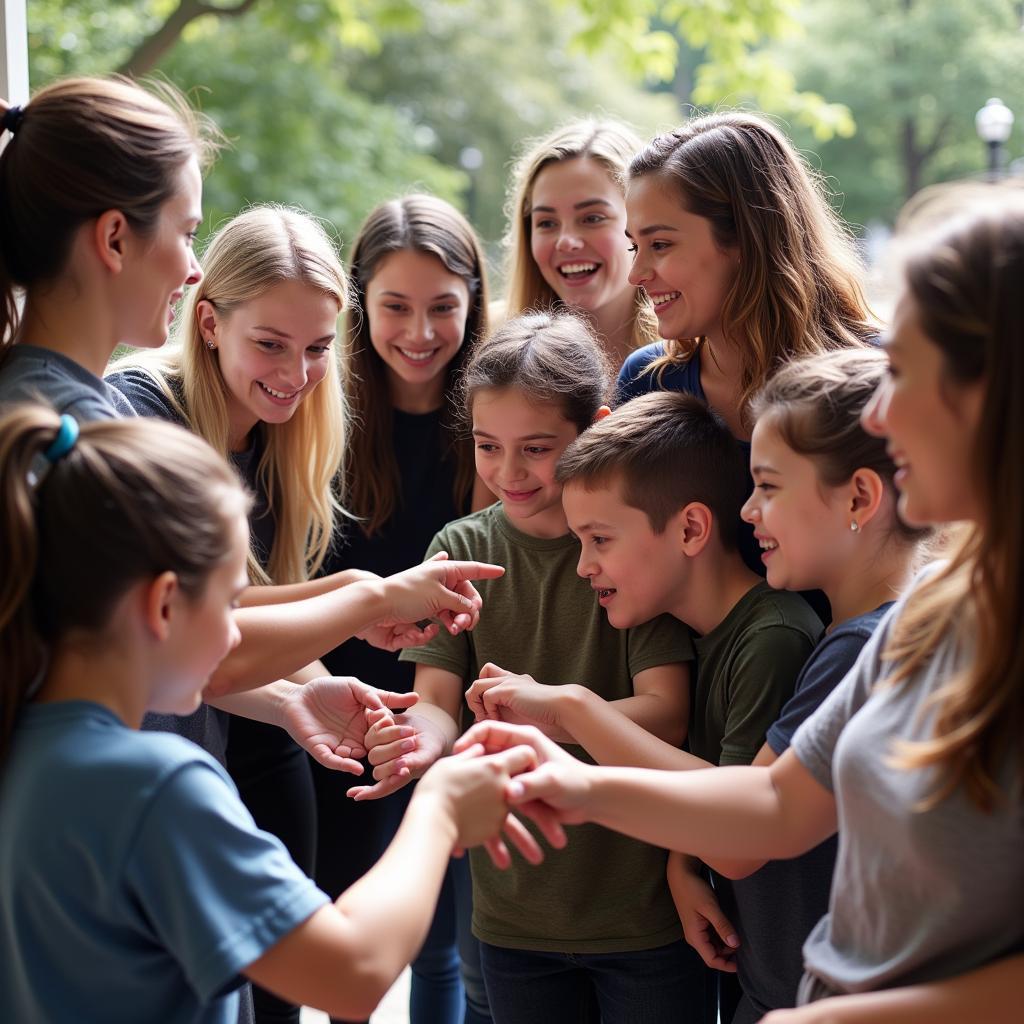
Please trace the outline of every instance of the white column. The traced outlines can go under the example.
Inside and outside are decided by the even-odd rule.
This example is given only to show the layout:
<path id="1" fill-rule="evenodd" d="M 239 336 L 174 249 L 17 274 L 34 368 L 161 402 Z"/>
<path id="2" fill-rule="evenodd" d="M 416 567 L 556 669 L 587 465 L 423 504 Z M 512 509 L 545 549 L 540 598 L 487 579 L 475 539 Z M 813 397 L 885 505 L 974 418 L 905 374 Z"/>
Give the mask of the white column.
<path id="1" fill-rule="evenodd" d="M 12 104 L 23 104 L 29 97 L 28 52 L 26 10 L 25 0 L 0 0 L 0 96 Z"/>

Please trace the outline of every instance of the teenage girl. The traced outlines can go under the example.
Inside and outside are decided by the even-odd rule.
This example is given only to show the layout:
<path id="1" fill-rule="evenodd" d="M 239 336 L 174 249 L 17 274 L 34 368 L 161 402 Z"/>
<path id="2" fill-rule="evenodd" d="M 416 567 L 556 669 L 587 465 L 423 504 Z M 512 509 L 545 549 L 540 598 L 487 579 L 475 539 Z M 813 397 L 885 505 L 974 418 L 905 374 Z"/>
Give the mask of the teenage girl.
<path id="1" fill-rule="evenodd" d="M 370 570 L 384 577 L 417 561 L 441 527 L 468 512 L 475 479 L 472 442 L 462 427 L 452 388 L 473 342 L 487 332 L 487 292 L 484 261 L 477 238 L 465 218 L 448 203 L 428 195 L 411 195 L 381 204 L 367 217 L 351 249 L 350 272 L 354 300 L 346 316 L 343 384 L 351 425 L 345 445 L 346 504 L 353 517 L 343 520 L 322 571 Z M 470 1024 L 490 1019 L 469 928 L 468 864 L 458 859 L 452 863 L 425 946 L 412 965 L 410 1014 L 413 1024 L 456 1024 L 464 1018 Z M 350 780 L 313 764 L 318 813 L 316 881 L 330 895 L 340 894 L 378 860 L 399 825 L 408 790 L 392 801 L 355 803 L 345 798 Z M 397 655 L 351 640 L 322 659 L 332 673 L 356 676 L 390 691 L 410 693 L 414 680 L 414 666 L 398 663 Z M 459 957 L 456 947 L 456 906 L 465 906 L 465 922 L 458 937 L 467 969 L 465 998 L 459 978 Z"/>
<path id="2" fill-rule="evenodd" d="M 509 222 L 506 315 L 512 317 L 528 311 L 564 305 L 587 318 L 616 370 L 631 351 L 656 340 L 658 327 L 644 292 L 629 280 L 630 260 L 623 234 L 627 218 L 623 190 L 626 169 L 642 143 L 629 128 L 613 120 L 574 120 L 531 144 L 513 170 L 507 213 Z"/>
<path id="3" fill-rule="evenodd" d="M 1024 202 L 1013 192 L 997 192 L 981 209 L 965 204 L 910 252 L 891 336 L 884 342 L 890 368 L 864 413 L 865 428 L 882 437 L 895 464 L 900 516 L 911 525 L 964 521 L 966 532 L 948 562 L 928 568 L 881 622 L 850 673 L 794 734 L 790 748 L 770 766 L 672 773 L 581 766 L 535 732 L 532 740 L 550 763 L 509 787 L 514 804 L 540 800 L 561 810 L 564 821 L 594 821 L 708 860 L 786 858 L 803 854 L 838 831 L 839 846 L 829 910 L 807 939 L 797 1009 L 775 1011 L 764 1019 L 771 1024 L 1008 1021 L 1018 1018 L 1024 928 L 1018 906 L 1024 886 L 1024 750 L 1024 655 L 1018 627 L 1024 612 L 1020 499 L 1024 466 L 1024 371 L 1019 340 L 1024 301 L 1018 283 L 1024 270 Z M 492 749 L 521 740 L 526 730 L 489 722 L 462 738 L 467 745 L 485 739 Z"/>
<path id="4" fill-rule="evenodd" d="M 476 470 L 501 502 L 454 523 L 438 533 L 429 549 L 501 557 L 515 586 L 487 588 L 488 612 L 470 641 L 433 642 L 415 655 L 419 713 L 397 720 L 381 715 L 367 735 L 376 785 L 352 790 L 357 800 L 393 792 L 446 752 L 468 718 L 462 697 L 488 661 L 553 682 L 579 681 L 604 697 L 619 712 L 669 742 L 680 743 L 686 723 L 688 637 L 679 623 L 664 617 L 629 631 L 611 628 L 587 581 L 577 576 L 578 542 L 568 530 L 554 469 L 562 450 L 605 411 L 607 364 L 585 322 L 573 315 L 540 313 L 509 320 L 474 352 L 464 376 L 464 400 L 476 448 Z M 678 1021 L 693 993 L 702 966 L 682 942 L 664 876 L 665 853 L 647 845 L 619 841 L 604 829 L 578 831 L 569 850 L 531 880 L 518 869 L 500 877 L 477 858 L 472 861 L 474 923 L 492 1015 L 499 1024 L 546 1020 Z"/>
<path id="5" fill-rule="evenodd" d="M 41 406 L 21 405 L 0 421 L 0 484 L 3 542 L 0 546 L 0 677 L 3 681 L 0 740 L 0 1013 L 4 1020 L 137 1020 L 234 1022 L 238 1012 L 238 990 L 246 976 L 286 998 L 342 1014 L 367 1015 L 423 940 L 453 844 L 468 846 L 494 836 L 507 818 L 502 791 L 510 773 L 527 767 L 533 754 L 524 747 L 508 758 L 450 758 L 421 781 L 396 840 L 374 870 L 334 904 L 294 865 L 277 839 L 257 829 L 222 768 L 205 751 L 175 735 L 138 731 L 146 710 L 185 715 L 197 708 L 208 675 L 239 636 L 232 612 L 247 578 L 249 500 L 231 468 L 200 439 L 176 426 L 142 418 L 84 423 Z M 533 860 L 541 852 L 520 824 L 504 828 Z"/>
<path id="6" fill-rule="evenodd" d="M 0 155 L 0 404 L 40 396 L 83 421 L 133 413 L 123 395 L 100 379 L 113 350 L 121 344 L 154 349 L 165 343 L 176 303 L 202 273 L 191 246 L 201 218 L 201 166 L 211 154 L 210 129 L 169 86 L 158 97 L 125 80 L 80 78 L 47 85 L 23 108 L 0 106 L 0 128 L 12 135 Z M 220 692 L 260 685 L 295 672 L 346 637 L 364 630 L 371 641 L 391 647 L 423 641 L 439 629 L 437 623 L 419 630 L 414 623 L 437 616 L 445 628 L 461 629 L 474 623 L 480 600 L 467 580 L 475 569 L 433 562 L 388 581 L 362 580 L 341 588 L 335 579 L 262 595 L 283 603 L 238 610 L 243 642 L 228 656 L 211 685 Z"/>
<path id="7" fill-rule="evenodd" d="M 626 190 L 627 230 L 634 254 L 630 280 L 653 304 L 661 341 L 642 348 L 627 359 L 617 379 L 616 405 L 654 389 L 682 390 L 702 398 L 722 417 L 735 437 L 748 445 L 752 426 L 748 401 L 782 362 L 794 356 L 865 344 L 874 334 L 861 288 L 861 272 L 852 241 L 829 206 L 822 187 L 790 141 L 764 117 L 746 113 L 717 113 L 693 119 L 677 130 L 656 137 L 630 161 Z M 759 551 L 749 530 L 744 530 L 742 551 L 749 566 L 763 573 Z"/>

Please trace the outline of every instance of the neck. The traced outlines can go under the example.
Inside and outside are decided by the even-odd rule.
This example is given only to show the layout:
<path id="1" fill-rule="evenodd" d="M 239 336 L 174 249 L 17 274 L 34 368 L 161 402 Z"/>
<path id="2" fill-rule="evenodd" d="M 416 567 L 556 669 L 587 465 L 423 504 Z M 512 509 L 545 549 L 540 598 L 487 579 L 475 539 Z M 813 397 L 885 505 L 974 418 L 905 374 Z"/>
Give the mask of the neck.
<path id="1" fill-rule="evenodd" d="M 619 297 L 588 315 L 603 344 L 604 349 L 615 369 L 619 368 L 633 349 L 633 337 L 636 312 L 636 291 L 631 286 Z"/>
<path id="2" fill-rule="evenodd" d="M 738 553 L 706 548 L 692 560 L 691 571 L 671 613 L 703 637 L 721 624 L 735 606 L 762 578 L 746 567 Z"/>
<path id="3" fill-rule="evenodd" d="M 404 380 L 388 367 L 387 373 L 390 396 L 393 407 L 399 411 L 411 414 L 425 414 L 436 411 L 443 405 L 446 379 L 446 374 L 442 372 L 428 382 L 421 384 L 413 384 Z"/>
<path id="4" fill-rule="evenodd" d="M 246 451 L 249 446 L 251 433 L 259 421 L 247 410 L 228 391 L 227 398 L 228 436 L 228 451 L 234 453 Z"/>
<path id="5" fill-rule="evenodd" d="M 62 354 L 98 377 L 102 377 L 111 356 L 119 342 L 110 311 L 94 298 L 63 287 L 55 287 L 41 297 L 34 296 L 27 299 L 17 341 Z"/>
<path id="6" fill-rule="evenodd" d="M 517 529 L 526 535 L 540 539 L 553 539 L 562 537 L 569 533 L 569 527 L 560 501 L 557 504 L 526 519 L 519 519 L 509 515 L 507 507 L 503 503 L 503 510 L 510 523 Z"/>
<path id="7" fill-rule="evenodd" d="M 145 676 L 143 667 L 131 653 L 115 644 L 101 644 L 97 642 L 86 648 L 62 647 L 55 652 L 36 700 L 41 703 L 50 703 L 77 700 L 91 701 L 109 709 L 131 728 L 139 728 L 146 709 L 146 694 L 140 683 Z"/>
<path id="8" fill-rule="evenodd" d="M 909 587 L 914 575 L 914 550 L 912 546 L 880 537 L 875 555 L 866 557 L 863 550 L 845 566 L 838 567 L 834 579 L 823 587 L 832 609 L 832 623 L 829 627 L 829 632 L 837 626 L 858 616 L 865 614 L 898 597 Z M 870 532 L 865 531 L 864 542 L 871 542 Z"/>

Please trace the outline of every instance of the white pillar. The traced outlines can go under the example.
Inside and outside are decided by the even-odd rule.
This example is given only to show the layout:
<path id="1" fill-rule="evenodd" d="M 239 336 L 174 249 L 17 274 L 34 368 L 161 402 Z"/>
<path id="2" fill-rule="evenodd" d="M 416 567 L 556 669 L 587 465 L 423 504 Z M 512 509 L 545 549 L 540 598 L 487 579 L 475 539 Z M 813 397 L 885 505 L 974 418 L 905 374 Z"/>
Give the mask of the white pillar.
<path id="1" fill-rule="evenodd" d="M 0 96 L 12 104 L 23 104 L 29 97 L 28 51 L 26 11 L 26 0 L 0 0 Z"/>

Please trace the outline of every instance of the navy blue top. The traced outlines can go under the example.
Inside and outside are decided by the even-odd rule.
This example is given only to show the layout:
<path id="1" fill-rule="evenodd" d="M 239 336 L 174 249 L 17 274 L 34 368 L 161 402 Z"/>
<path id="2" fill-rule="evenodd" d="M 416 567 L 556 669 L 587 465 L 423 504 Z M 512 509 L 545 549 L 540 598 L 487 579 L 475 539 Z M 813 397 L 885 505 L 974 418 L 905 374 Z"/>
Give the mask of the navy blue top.
<path id="1" fill-rule="evenodd" d="M 737 954 L 738 979 L 757 1014 L 756 1021 L 771 1010 L 794 1005 L 797 987 L 803 971 L 802 945 L 818 921 L 827 913 L 838 840 L 835 835 L 796 859 L 771 861 L 749 877 L 722 885 L 718 891 L 723 910 L 738 930 L 742 943 Z M 798 726 L 810 717 L 852 669 L 860 653 L 893 603 L 889 603 L 840 624 L 818 644 L 798 676 L 794 692 L 767 733 L 768 746 L 780 757 L 787 749 Z"/>
<path id="2" fill-rule="evenodd" d="M 358 523 L 347 520 L 341 524 L 331 552 L 322 569 L 324 576 L 350 568 L 367 570 L 382 576 L 390 575 L 420 563 L 435 534 L 446 524 L 468 512 L 468 501 L 457 509 L 453 496 L 456 462 L 453 454 L 443 458 L 441 410 L 417 415 L 393 410 L 393 442 L 401 486 L 394 512 L 380 530 L 368 538 Z M 397 654 L 380 650 L 354 637 L 327 654 L 321 659 L 331 673 L 355 676 L 372 685 L 397 692 L 411 692 L 416 668 L 412 663 L 399 663 Z"/>

